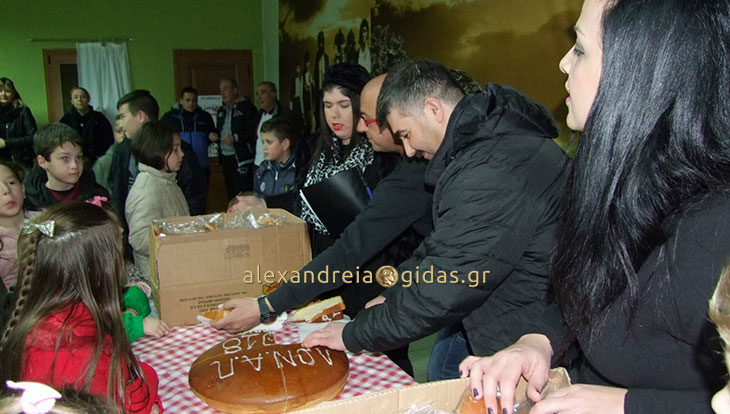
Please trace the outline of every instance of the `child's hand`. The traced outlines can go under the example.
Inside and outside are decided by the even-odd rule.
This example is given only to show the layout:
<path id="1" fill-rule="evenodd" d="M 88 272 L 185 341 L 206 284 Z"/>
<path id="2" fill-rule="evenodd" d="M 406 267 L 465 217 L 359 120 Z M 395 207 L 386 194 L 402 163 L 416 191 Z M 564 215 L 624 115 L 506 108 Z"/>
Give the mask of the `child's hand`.
<path id="1" fill-rule="evenodd" d="M 133 316 L 137 316 L 137 311 L 134 309 L 131 308 L 126 310 L 125 309 L 124 313 L 129 313 L 133 315 Z"/>
<path id="2" fill-rule="evenodd" d="M 169 333 L 169 328 L 167 324 L 161 320 L 148 316 L 143 319 L 143 330 L 145 335 L 152 336 L 159 339 L 161 337 Z"/>

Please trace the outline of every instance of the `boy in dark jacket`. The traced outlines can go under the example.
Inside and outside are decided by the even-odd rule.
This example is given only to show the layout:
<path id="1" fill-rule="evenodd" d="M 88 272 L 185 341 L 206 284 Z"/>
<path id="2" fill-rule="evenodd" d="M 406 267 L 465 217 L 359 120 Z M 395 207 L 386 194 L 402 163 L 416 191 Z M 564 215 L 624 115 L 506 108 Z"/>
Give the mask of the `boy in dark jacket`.
<path id="1" fill-rule="evenodd" d="M 296 139 L 296 134 L 292 125 L 287 121 L 281 118 L 274 118 L 261 125 L 261 137 L 265 159 L 260 165 L 256 172 L 254 182 L 254 192 L 261 197 L 267 197 L 279 195 L 293 190 L 295 185 L 297 175 L 295 158 L 292 153 Z"/>
<path id="2" fill-rule="evenodd" d="M 97 196 L 110 197 L 105 188 L 97 184 L 91 171 L 84 170 L 82 148 L 83 142 L 77 131 L 69 126 L 61 123 L 51 123 L 38 131 L 34 139 L 33 145 L 38 164 L 33 167 L 27 174 L 24 180 L 26 194 L 26 201 L 30 209 L 42 209 L 55 204 L 83 200 L 89 200 Z"/>

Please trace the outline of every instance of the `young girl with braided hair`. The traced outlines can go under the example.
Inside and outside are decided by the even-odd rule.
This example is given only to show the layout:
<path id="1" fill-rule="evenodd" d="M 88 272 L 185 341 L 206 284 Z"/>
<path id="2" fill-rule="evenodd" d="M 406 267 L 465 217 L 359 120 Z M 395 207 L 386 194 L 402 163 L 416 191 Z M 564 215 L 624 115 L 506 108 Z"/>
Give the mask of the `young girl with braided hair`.
<path id="1" fill-rule="evenodd" d="M 143 413 L 158 413 L 162 407 L 157 391 L 158 380 L 155 371 L 148 365 L 137 361 L 131 350 L 121 316 L 122 268 L 123 264 L 122 235 L 117 220 L 106 210 L 90 203 L 76 202 L 56 205 L 24 224 L 18 243 L 19 271 L 17 286 L 18 296 L 13 312 L 0 341 L 0 384 L 5 384 L 5 380 L 42 382 L 59 389 L 69 388 L 99 396 L 117 404 L 124 412 Z"/>

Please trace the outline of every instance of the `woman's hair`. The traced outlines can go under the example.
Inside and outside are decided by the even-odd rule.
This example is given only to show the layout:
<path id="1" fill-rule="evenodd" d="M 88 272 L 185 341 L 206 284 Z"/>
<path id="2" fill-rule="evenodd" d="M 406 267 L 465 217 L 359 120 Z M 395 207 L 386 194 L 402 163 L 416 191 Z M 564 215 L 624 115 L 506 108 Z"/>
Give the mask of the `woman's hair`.
<path id="1" fill-rule="evenodd" d="M 316 147 L 310 162 L 310 167 L 318 161 L 320 154 L 324 153 L 326 162 L 332 162 L 339 154 L 335 154 L 335 151 L 342 151 L 342 146 L 339 139 L 333 137 L 333 133 L 326 119 L 323 98 L 325 92 L 330 92 L 336 89 L 351 100 L 352 118 L 353 125 L 350 140 L 351 147 L 357 146 L 365 138 L 357 130 L 357 126 L 360 116 L 360 94 L 365 84 L 370 80 L 370 76 L 366 69 L 360 65 L 356 64 L 341 63 L 329 67 L 323 77 L 319 106 L 320 110 L 320 132 Z"/>
<path id="2" fill-rule="evenodd" d="M 603 18 L 603 53 L 602 72 L 597 94 L 590 111 L 567 184 L 552 272 L 565 317 L 574 334 L 592 329 L 594 337 L 602 325 L 601 315 L 624 292 L 628 293 L 627 310 L 632 312 L 638 292 L 637 270 L 651 252 L 668 238 L 660 226 L 671 215 L 713 193 L 730 188 L 730 64 L 729 4 L 727 0 L 609 0 Z M 673 253 L 662 249 L 659 256 Z"/>
<path id="3" fill-rule="evenodd" d="M 724 269 L 722 273 L 713 295 L 710 301 L 709 312 L 710 318 L 715 324 L 724 344 L 726 365 L 730 368 L 730 350 L 727 348 L 730 343 L 730 263 Z"/>
<path id="4" fill-rule="evenodd" d="M 173 137 L 176 133 L 173 129 L 161 123 L 154 121 L 144 123 L 136 134 L 132 138 L 131 147 L 132 153 L 137 161 L 159 170 L 163 170 L 167 164 L 167 159 L 173 147 Z"/>
<path id="5" fill-rule="evenodd" d="M 79 387 L 80 391 L 89 392 L 105 342 L 111 344 L 111 365 L 109 371 L 107 395 L 113 401 L 120 400 L 124 406 L 124 391 L 129 382 L 142 378 L 141 369 L 131 350 L 121 316 L 121 276 L 123 260 L 122 233 L 118 221 L 104 208 L 85 202 L 54 205 L 31 221 L 37 224 L 52 222 L 56 225 L 50 237 L 37 229 L 30 232 L 22 231 L 18 241 L 19 268 L 16 303 L 0 342 L 0 353 L 6 357 L 0 358 L 0 381 L 20 379 L 26 339 L 35 333 L 33 328 L 52 313 L 75 304 L 82 304 L 89 312 L 97 328 L 96 346 L 88 365 L 68 386 Z M 69 336 L 75 327 L 73 319 L 64 322 L 58 335 L 58 343 Z"/>
<path id="6" fill-rule="evenodd" d="M 8 90 L 15 94 L 15 99 L 12 103 L 14 107 L 21 107 L 25 105 L 23 101 L 12 80 L 6 77 L 0 77 L 0 87 Z"/>
<path id="7" fill-rule="evenodd" d="M 21 185 L 24 180 L 26 172 L 22 165 L 12 161 L 3 159 L 0 159 L 0 165 L 4 166 L 9 169 L 12 173 L 16 180 L 18 180 Z"/>

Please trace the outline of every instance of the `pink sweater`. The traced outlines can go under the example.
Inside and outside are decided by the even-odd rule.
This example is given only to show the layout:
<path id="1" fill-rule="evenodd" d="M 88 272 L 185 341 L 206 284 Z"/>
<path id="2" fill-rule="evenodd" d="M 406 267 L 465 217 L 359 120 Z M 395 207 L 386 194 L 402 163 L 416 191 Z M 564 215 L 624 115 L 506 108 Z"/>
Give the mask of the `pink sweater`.
<path id="1" fill-rule="evenodd" d="M 8 290 L 12 286 L 16 284 L 18 270 L 17 249 L 17 242 L 20 232 L 16 229 L 11 229 L 0 226 L 0 241 L 3 245 L 0 248 L 0 277 Z M 26 220 L 41 213 L 36 211 L 25 211 L 24 214 Z"/>

